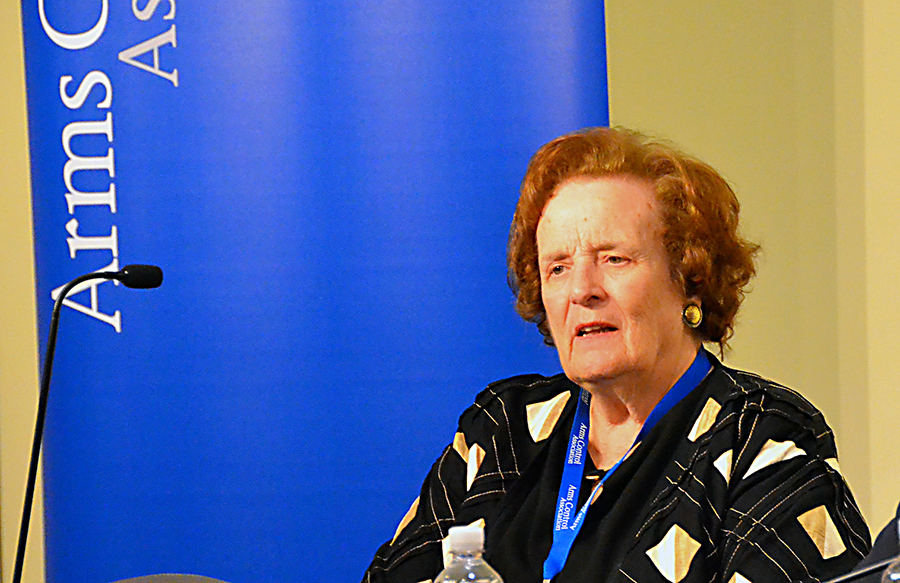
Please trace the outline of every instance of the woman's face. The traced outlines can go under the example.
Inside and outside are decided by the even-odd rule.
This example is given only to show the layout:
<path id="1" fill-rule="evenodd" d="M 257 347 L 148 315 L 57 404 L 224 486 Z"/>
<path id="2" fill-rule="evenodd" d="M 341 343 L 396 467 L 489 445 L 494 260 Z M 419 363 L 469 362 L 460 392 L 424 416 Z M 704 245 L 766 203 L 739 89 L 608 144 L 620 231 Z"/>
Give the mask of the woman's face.
<path id="1" fill-rule="evenodd" d="M 687 301 L 672 280 L 663 241 L 663 226 L 653 187 L 649 182 L 629 177 L 585 178 L 568 181 L 559 186 L 545 207 L 537 229 L 537 244 L 543 303 L 552 337 L 563 368 L 568 377 L 587 390 L 617 380 L 632 383 L 665 383 L 670 386 L 690 363 L 700 344 L 682 322 L 682 310 Z"/>

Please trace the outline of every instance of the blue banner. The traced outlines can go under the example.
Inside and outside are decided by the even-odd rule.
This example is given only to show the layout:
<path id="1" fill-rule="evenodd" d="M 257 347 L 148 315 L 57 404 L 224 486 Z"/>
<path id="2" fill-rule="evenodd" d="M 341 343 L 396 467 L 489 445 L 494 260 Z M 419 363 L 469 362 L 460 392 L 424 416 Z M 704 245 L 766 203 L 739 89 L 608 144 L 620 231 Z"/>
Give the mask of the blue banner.
<path id="1" fill-rule="evenodd" d="M 105 582 L 161 572 L 195 573 L 234 582 L 358 581 L 378 545 L 391 537 L 430 465 L 455 432 L 456 417 L 486 383 L 515 373 L 558 371 L 555 352 L 515 313 L 505 277 L 505 244 L 520 181 L 529 157 L 543 142 L 577 128 L 608 123 L 603 5 L 584 1 L 420 2 L 398 1 L 308 3 L 147 0 L 41 0 L 23 2 L 39 317 L 43 351 L 55 290 L 79 274 L 146 262 L 163 267 L 163 287 L 146 293 L 95 280 L 70 297 L 62 314 L 44 449 L 47 579 L 51 582 Z"/>

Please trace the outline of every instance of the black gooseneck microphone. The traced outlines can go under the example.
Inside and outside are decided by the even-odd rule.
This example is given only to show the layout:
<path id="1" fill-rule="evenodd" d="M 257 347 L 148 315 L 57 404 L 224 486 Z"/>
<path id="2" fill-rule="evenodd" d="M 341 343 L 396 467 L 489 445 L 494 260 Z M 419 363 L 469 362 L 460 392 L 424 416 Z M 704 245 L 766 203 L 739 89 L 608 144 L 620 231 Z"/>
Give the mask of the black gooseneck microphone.
<path id="1" fill-rule="evenodd" d="M 52 313 L 46 351 L 41 379 L 39 401 L 23 510 L 12 582 L 21 583 L 24 556 L 31 514 L 46 411 L 60 314 L 64 299 L 75 286 L 88 280 L 97 279 L 116 280 L 122 282 L 127 288 L 148 289 L 159 287 L 163 279 L 162 270 L 157 266 L 136 264 L 127 266 L 116 272 L 94 272 L 77 277 L 62 288 L 55 302 Z"/>
<path id="2" fill-rule="evenodd" d="M 849 583 L 863 578 L 876 572 L 885 570 L 890 564 L 898 558 L 896 555 L 889 558 L 866 566 L 862 568 L 858 568 L 843 575 L 824 582 L 826 583 Z"/>
<path id="3" fill-rule="evenodd" d="M 117 272 L 103 272 L 88 274 L 94 276 L 104 276 L 104 278 L 113 279 L 117 280 L 123 283 L 126 287 L 138 289 L 152 289 L 160 286 L 163 280 L 163 275 L 162 271 L 159 267 L 152 265 L 147 265 L 135 264 L 126 266 Z"/>

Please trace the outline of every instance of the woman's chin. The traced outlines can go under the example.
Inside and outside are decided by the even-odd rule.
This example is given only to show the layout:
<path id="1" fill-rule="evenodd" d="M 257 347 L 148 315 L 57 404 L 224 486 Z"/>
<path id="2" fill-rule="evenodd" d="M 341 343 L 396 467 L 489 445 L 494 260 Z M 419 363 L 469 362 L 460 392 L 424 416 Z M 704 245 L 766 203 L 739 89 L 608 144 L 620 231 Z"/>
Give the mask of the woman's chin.
<path id="1" fill-rule="evenodd" d="M 616 363 L 608 363 L 593 362 L 580 366 L 571 364 L 563 367 L 567 377 L 581 387 L 588 389 L 595 385 L 603 385 L 608 384 L 625 375 L 629 372 L 627 368 Z"/>

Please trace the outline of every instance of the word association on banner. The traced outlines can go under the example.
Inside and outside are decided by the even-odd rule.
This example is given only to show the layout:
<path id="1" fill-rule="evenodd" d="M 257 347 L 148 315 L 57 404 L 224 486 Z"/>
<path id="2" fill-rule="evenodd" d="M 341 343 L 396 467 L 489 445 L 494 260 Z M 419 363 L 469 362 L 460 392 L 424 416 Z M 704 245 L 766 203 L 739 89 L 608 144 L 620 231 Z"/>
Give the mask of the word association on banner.
<path id="1" fill-rule="evenodd" d="M 114 149 L 110 146 L 104 156 L 76 155 L 71 146 L 74 137 L 84 135 L 104 135 L 109 143 L 113 142 L 112 112 L 108 112 L 103 120 L 72 121 L 63 128 L 61 139 L 67 160 L 63 168 L 63 179 L 66 189 L 65 197 L 69 214 L 74 216 L 65 225 L 70 258 L 75 259 L 78 251 L 109 251 L 113 257 L 111 263 L 97 271 L 118 271 L 118 231 L 115 224 L 111 225 L 109 235 L 89 236 L 80 234 L 78 220 L 74 217 L 76 208 L 82 206 L 107 206 L 111 215 L 117 212 L 115 182 Z M 160 48 L 165 45 L 176 47 L 176 27 L 174 22 L 167 31 L 118 53 L 118 60 L 169 81 L 174 87 L 178 86 L 178 68 L 167 71 L 160 67 Z M 90 92 L 99 84 L 105 91 L 103 99 L 96 105 L 97 109 L 110 109 L 112 102 L 112 85 L 108 76 L 102 71 L 95 70 L 86 74 L 72 94 L 68 88 L 73 79 L 72 75 L 62 75 L 58 84 L 61 101 L 70 111 L 83 108 Z M 43 0 L 38 0 L 38 10 L 43 30 L 56 45 L 67 50 L 80 50 L 90 47 L 104 34 L 108 20 L 109 0 L 102 0 L 101 16 L 91 29 L 80 33 L 63 33 L 54 28 L 47 19 Z M 90 280 L 75 287 L 69 297 L 63 300 L 64 305 L 112 326 L 117 332 L 121 333 L 121 312 L 117 310 L 110 314 L 100 310 L 98 288 L 109 280 Z M 105 171 L 110 179 L 108 190 L 103 192 L 87 192 L 77 189 L 73 183 L 73 174 L 79 171 Z M 138 0 L 132 0 L 132 11 L 137 20 L 146 21 L 152 17 L 163 0 L 148 0 L 143 8 L 138 8 Z M 69 298 L 89 289 L 90 305 L 82 304 Z M 176 0 L 166 0 L 170 10 L 163 16 L 163 20 L 175 20 Z M 63 285 L 51 291 L 51 298 L 56 301 Z M 152 65 L 137 59 L 152 54 Z"/>

